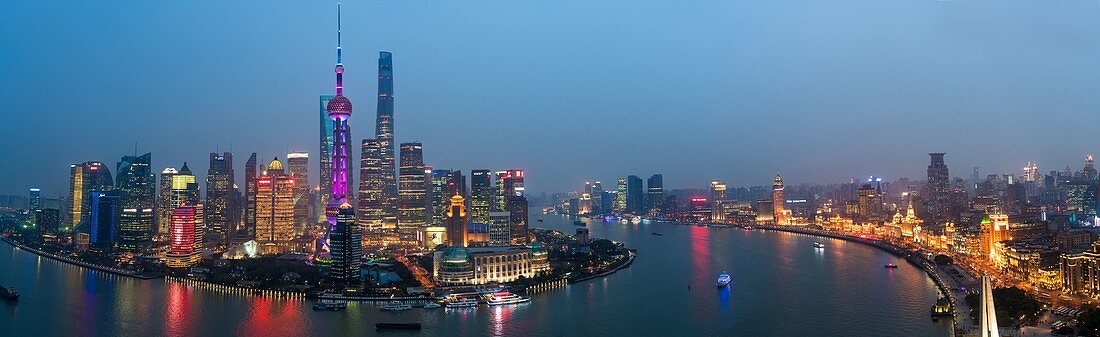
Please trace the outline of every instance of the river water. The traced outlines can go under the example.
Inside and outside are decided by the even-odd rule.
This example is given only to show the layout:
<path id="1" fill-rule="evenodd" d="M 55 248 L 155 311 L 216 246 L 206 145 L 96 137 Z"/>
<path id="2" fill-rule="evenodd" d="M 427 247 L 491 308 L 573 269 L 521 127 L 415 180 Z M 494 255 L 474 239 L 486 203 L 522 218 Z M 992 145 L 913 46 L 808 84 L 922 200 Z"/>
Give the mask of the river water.
<path id="1" fill-rule="evenodd" d="M 336 335 L 359 336 L 382 335 L 405 336 L 487 335 L 504 336 L 655 336 L 697 335 L 774 336 L 948 336 L 951 324 L 931 321 L 928 310 L 939 294 L 930 278 L 902 259 L 862 244 L 781 232 L 656 224 L 630 225 L 592 221 L 588 225 L 592 236 L 613 239 L 639 251 L 635 264 L 612 275 L 533 295 L 532 303 L 506 307 L 484 307 L 473 310 L 419 309 L 403 312 L 382 312 L 373 303 L 351 303 L 345 312 L 314 312 L 309 301 L 227 294 L 163 280 L 138 280 L 80 268 L 37 256 L 0 243 L 0 284 L 17 287 L 22 295 L 19 303 L 0 303 L 0 336 L 317 336 Z M 574 232 L 573 219 L 555 215 L 532 215 L 532 226 Z M 374 322 L 422 321 L 422 331 L 375 331 Z M 723 290 L 713 286 L 717 275 L 724 270 L 733 274 L 733 283 Z M 887 262 L 901 266 L 895 270 L 882 268 Z M 814 249 L 815 240 L 827 244 L 825 249 Z"/>

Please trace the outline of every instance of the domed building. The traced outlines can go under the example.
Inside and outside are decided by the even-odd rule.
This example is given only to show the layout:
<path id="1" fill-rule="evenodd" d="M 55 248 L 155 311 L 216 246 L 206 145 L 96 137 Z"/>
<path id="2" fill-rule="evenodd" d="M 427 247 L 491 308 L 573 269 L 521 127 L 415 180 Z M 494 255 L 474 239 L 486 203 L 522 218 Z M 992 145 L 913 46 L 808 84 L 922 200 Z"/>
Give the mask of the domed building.
<path id="1" fill-rule="evenodd" d="M 528 246 L 531 252 L 531 268 L 533 272 L 537 274 L 550 271 L 550 267 L 548 259 L 548 252 L 545 250 L 540 242 L 531 242 Z"/>
<path id="2" fill-rule="evenodd" d="M 452 247 L 435 253 L 434 273 L 436 282 L 442 285 L 463 285 L 472 283 L 475 275 L 473 256 L 468 249 L 461 247 Z"/>

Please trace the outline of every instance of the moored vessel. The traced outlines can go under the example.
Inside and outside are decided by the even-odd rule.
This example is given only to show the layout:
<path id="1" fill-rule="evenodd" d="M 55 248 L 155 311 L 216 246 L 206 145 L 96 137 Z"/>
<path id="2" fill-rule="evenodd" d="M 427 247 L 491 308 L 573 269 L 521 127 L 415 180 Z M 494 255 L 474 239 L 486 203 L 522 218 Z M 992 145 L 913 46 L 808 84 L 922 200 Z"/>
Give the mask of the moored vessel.
<path id="1" fill-rule="evenodd" d="M 382 310 L 391 311 L 398 311 L 411 310 L 412 306 L 408 304 L 398 301 L 392 301 L 381 308 Z"/>
<path id="2" fill-rule="evenodd" d="M 486 296 L 486 302 L 491 306 L 511 304 L 516 304 L 529 302 L 531 298 L 522 296 L 509 292 L 501 292 L 492 294 Z"/>

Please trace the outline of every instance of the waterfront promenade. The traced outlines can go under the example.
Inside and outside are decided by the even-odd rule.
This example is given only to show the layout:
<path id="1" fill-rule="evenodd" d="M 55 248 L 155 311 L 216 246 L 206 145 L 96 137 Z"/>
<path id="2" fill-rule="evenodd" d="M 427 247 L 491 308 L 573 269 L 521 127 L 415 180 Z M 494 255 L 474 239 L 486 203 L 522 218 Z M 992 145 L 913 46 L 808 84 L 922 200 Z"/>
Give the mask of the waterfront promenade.
<path id="1" fill-rule="evenodd" d="M 162 277 L 164 275 L 156 274 L 139 273 L 132 271 L 109 267 L 93 264 L 71 258 L 49 253 L 33 248 L 29 247 L 11 239 L 6 237 L 0 237 L 0 241 L 10 244 L 14 247 L 34 254 L 61 262 L 75 265 L 89 269 L 100 271 L 117 275 L 131 277 L 141 279 L 153 279 Z"/>

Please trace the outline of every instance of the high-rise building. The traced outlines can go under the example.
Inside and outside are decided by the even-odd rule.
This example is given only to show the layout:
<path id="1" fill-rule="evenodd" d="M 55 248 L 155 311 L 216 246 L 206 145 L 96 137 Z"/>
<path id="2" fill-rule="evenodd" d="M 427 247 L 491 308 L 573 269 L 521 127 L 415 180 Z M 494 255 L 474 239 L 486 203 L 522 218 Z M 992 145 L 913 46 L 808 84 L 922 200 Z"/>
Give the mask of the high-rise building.
<path id="1" fill-rule="evenodd" d="M 1033 182 L 1037 181 L 1039 177 L 1039 173 L 1037 163 L 1030 161 L 1028 161 L 1024 168 L 1023 178 L 1025 182 Z"/>
<path id="2" fill-rule="evenodd" d="M 381 144 L 381 163 L 382 197 L 384 214 L 383 219 L 384 223 L 395 224 L 399 222 L 398 215 L 398 188 L 396 170 L 394 131 L 394 98 L 392 54 L 384 51 L 379 53 L 378 68 L 378 90 L 376 128 L 376 140 Z"/>
<path id="3" fill-rule="evenodd" d="M 927 218 L 928 222 L 934 224 L 941 224 L 950 220 L 953 218 L 952 194 L 949 172 L 944 160 L 945 153 L 929 153 L 931 159 L 930 164 L 927 169 L 928 181 Z"/>
<path id="4" fill-rule="evenodd" d="M 295 212 L 294 210 L 295 225 L 300 229 L 304 229 L 316 222 L 311 219 L 309 191 L 308 152 L 292 152 L 287 155 L 287 164 L 288 174 L 295 180 L 294 195 L 293 195 Z"/>
<path id="5" fill-rule="evenodd" d="M 209 153 L 209 167 L 206 179 L 206 201 L 204 205 L 204 212 L 206 224 L 210 227 L 210 231 L 217 233 L 224 238 L 228 238 L 236 222 L 236 200 L 235 178 L 233 166 L 232 153 L 226 152 L 222 154 L 214 153 Z"/>
<path id="6" fill-rule="evenodd" d="M 590 193 L 592 201 L 591 209 L 591 213 L 596 214 L 603 214 L 607 210 L 604 206 L 604 193 L 601 181 L 597 181 L 592 184 Z"/>
<path id="7" fill-rule="evenodd" d="M 196 265 L 201 259 L 201 251 L 195 249 L 197 237 L 194 231 L 196 227 L 195 218 L 195 207 L 185 204 L 177 207 L 173 208 L 171 217 L 169 235 L 169 249 L 166 255 L 165 263 L 168 267 L 177 268 L 186 268 Z"/>
<path id="8" fill-rule="evenodd" d="M 528 230 L 528 203 L 526 198 L 522 195 L 517 195 L 510 198 L 507 204 L 507 210 L 510 214 L 510 229 L 513 245 L 525 245 L 529 243 Z"/>
<path id="9" fill-rule="evenodd" d="M 489 246 L 510 246 L 512 241 L 511 230 L 511 212 L 490 212 L 488 224 L 489 224 Z"/>
<path id="10" fill-rule="evenodd" d="M 37 188 L 29 188 L 29 211 L 32 213 L 42 209 L 41 189 Z"/>
<path id="11" fill-rule="evenodd" d="M 151 239 L 154 223 L 154 210 L 156 198 L 156 190 L 155 175 L 151 169 L 151 154 L 147 153 L 140 156 L 123 156 L 116 166 L 117 177 L 115 181 L 120 200 L 121 213 L 118 231 L 118 248 L 125 252 L 138 253 L 144 252 L 152 243 Z"/>
<path id="12" fill-rule="evenodd" d="M 470 210 L 471 221 L 475 223 L 490 223 L 490 216 L 492 199 L 493 193 L 491 183 L 492 180 L 490 171 L 485 169 L 476 169 L 471 171 L 471 187 Z"/>
<path id="13" fill-rule="evenodd" d="M 357 224 L 363 229 L 365 241 L 371 246 L 380 245 L 383 237 L 383 227 L 385 215 L 384 186 L 382 160 L 382 142 L 372 138 L 363 140 L 361 150 L 360 181 L 357 204 Z"/>
<path id="14" fill-rule="evenodd" d="M 639 215 L 646 215 L 645 198 L 642 179 L 633 175 L 627 176 L 626 207 L 626 212 L 630 214 Z"/>
<path id="15" fill-rule="evenodd" d="M 647 181 L 647 191 L 646 198 L 648 215 L 655 216 L 662 215 L 662 205 L 664 201 L 663 178 L 661 174 L 653 174 Z"/>
<path id="16" fill-rule="evenodd" d="M 201 252 L 203 245 L 205 233 L 205 207 L 200 200 L 199 187 L 195 176 L 193 175 L 186 162 L 185 162 L 179 171 L 173 176 L 172 187 L 171 204 L 173 208 L 177 208 L 184 204 L 191 206 L 194 212 L 193 222 L 194 228 L 192 232 L 194 236 L 193 244 L 195 245 L 194 250 Z"/>
<path id="17" fill-rule="evenodd" d="M 170 225 L 172 216 L 173 204 L 173 193 L 172 184 L 174 177 L 178 172 L 175 168 L 169 167 L 161 171 L 159 179 L 156 201 L 156 212 L 157 234 L 170 234 Z"/>
<path id="18" fill-rule="evenodd" d="M 429 203 L 430 208 L 428 211 L 432 219 L 429 223 L 434 224 L 441 224 L 446 217 L 446 213 L 449 211 L 450 197 L 455 194 L 447 192 L 452 189 L 449 185 L 448 187 L 450 170 L 442 169 L 431 169 Z"/>
<path id="19" fill-rule="evenodd" d="M 336 77 L 336 96 L 329 100 L 326 106 L 329 118 L 333 120 L 332 181 L 331 179 L 332 188 L 328 191 L 322 191 L 322 193 L 330 193 L 330 199 L 325 206 L 326 219 L 328 223 L 328 227 L 315 252 L 314 258 L 326 259 L 331 250 L 330 244 L 331 232 L 336 228 L 340 207 L 349 202 L 350 192 L 349 188 L 353 183 L 351 172 L 353 168 L 351 161 L 351 137 L 349 119 L 352 113 L 352 102 L 343 93 L 343 79 L 344 67 L 342 63 L 342 38 L 341 19 L 338 6 L 338 31 L 337 62 L 334 70 Z M 293 186 L 293 179 L 289 187 Z M 291 214 L 293 219 L 293 210 Z"/>
<path id="20" fill-rule="evenodd" d="M 70 180 L 70 193 L 69 197 L 70 221 L 71 226 L 75 228 L 80 223 L 88 220 L 90 214 L 91 204 L 91 199 L 90 195 L 91 191 L 110 191 L 113 187 L 113 180 L 108 167 L 101 162 L 95 161 L 91 161 L 83 163 L 71 165 Z"/>
<path id="21" fill-rule="evenodd" d="M 60 220 L 60 211 L 57 209 L 46 208 L 35 211 L 35 222 L 36 226 L 41 233 L 45 235 L 53 235 L 59 232 Z"/>
<path id="22" fill-rule="evenodd" d="M 331 262 L 329 276 L 333 283 L 344 284 L 355 284 L 359 282 L 360 268 L 362 253 L 362 234 L 355 222 L 356 218 L 354 210 L 350 203 L 345 202 L 338 209 L 335 226 L 331 232 L 329 239 Z"/>
<path id="23" fill-rule="evenodd" d="M 72 164 L 70 168 L 70 191 L 68 199 L 69 204 L 68 207 L 69 212 L 68 217 L 68 223 L 73 229 L 80 223 L 83 211 L 83 200 L 88 197 L 84 195 L 84 164 Z"/>
<path id="24" fill-rule="evenodd" d="M 1091 154 L 1087 154 L 1085 158 L 1085 165 L 1082 171 L 1082 175 L 1084 176 L 1085 180 L 1089 182 L 1093 182 L 1097 181 L 1098 173 L 1097 175 L 1097 170 L 1094 165 L 1094 159 Z"/>
<path id="25" fill-rule="evenodd" d="M 773 219 L 777 225 L 785 225 L 790 224 L 789 213 L 785 208 L 785 201 L 784 190 L 785 188 L 781 177 L 778 173 L 774 179 L 772 193 Z"/>
<path id="26" fill-rule="evenodd" d="M 257 153 L 252 153 L 246 163 L 245 170 L 245 179 L 244 216 L 243 223 L 245 236 L 249 239 L 256 239 L 256 210 L 257 192 L 258 188 L 257 184 L 259 176 L 257 160 Z"/>
<path id="27" fill-rule="evenodd" d="M 466 211 L 465 200 L 460 194 L 454 194 L 449 199 L 448 209 L 446 213 L 446 241 L 448 246 L 466 247 L 469 243 L 468 222 L 468 215 Z"/>
<path id="28" fill-rule="evenodd" d="M 335 97 L 335 95 L 320 95 L 319 102 L 320 139 L 319 164 L 319 192 L 317 198 L 317 204 L 323 207 L 327 204 L 331 196 L 329 192 L 332 190 L 332 174 L 333 170 L 332 163 L 333 136 L 334 126 L 332 118 L 329 117 L 327 106 L 329 101 Z M 323 210 L 317 214 L 315 221 L 325 221 L 324 211 Z"/>
<path id="29" fill-rule="evenodd" d="M 295 182 L 293 178 L 285 172 L 283 164 L 276 158 L 269 163 L 265 172 L 257 180 L 256 217 L 256 240 L 265 254 L 290 252 L 293 248 L 293 241 L 295 236 L 293 195 Z"/>
<path id="30" fill-rule="evenodd" d="M 118 239 L 117 235 L 121 216 L 121 207 L 119 198 L 115 191 L 91 191 L 89 201 L 90 208 L 89 217 L 89 241 L 90 245 L 104 251 L 109 251 L 113 249 Z"/>
<path id="31" fill-rule="evenodd" d="M 619 214 L 628 212 L 628 198 L 627 200 L 628 192 L 628 187 L 627 178 L 618 178 L 616 184 L 616 197 L 613 208 L 614 212 Z"/>
<path id="32" fill-rule="evenodd" d="M 425 165 L 423 159 L 423 151 L 421 143 L 415 142 L 411 143 L 402 143 L 400 149 L 401 161 L 398 206 L 398 230 L 402 242 L 415 242 L 416 233 L 426 227 L 431 218 L 427 211 L 428 200 L 427 193 L 430 184 L 425 173 Z"/>
<path id="33" fill-rule="evenodd" d="M 721 223 L 725 222 L 725 214 L 723 206 L 727 197 L 726 184 L 720 181 L 713 181 L 710 183 L 711 195 L 711 222 Z"/>

